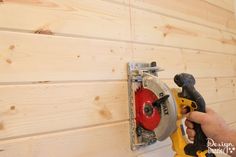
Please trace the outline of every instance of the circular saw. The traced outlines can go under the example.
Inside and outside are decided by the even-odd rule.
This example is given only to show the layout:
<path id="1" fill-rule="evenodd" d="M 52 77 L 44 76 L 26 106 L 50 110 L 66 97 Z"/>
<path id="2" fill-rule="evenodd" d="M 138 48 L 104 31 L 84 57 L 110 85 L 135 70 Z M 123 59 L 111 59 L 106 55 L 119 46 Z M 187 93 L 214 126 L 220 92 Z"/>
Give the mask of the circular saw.
<path id="1" fill-rule="evenodd" d="M 194 128 L 197 134 L 193 143 L 189 143 L 185 135 L 182 119 L 185 117 L 181 113 L 182 108 L 188 109 L 188 112 L 195 111 L 205 112 L 205 104 L 204 100 L 198 91 L 194 88 L 195 80 L 193 76 L 189 74 L 183 73 L 175 76 L 174 80 L 177 85 L 183 89 L 171 89 L 163 82 L 158 77 L 158 72 L 164 70 L 156 65 L 156 61 L 151 63 L 129 63 L 128 66 L 129 108 L 130 118 L 130 129 L 131 149 L 134 150 L 150 145 L 158 141 L 162 141 L 169 137 L 171 138 L 174 151 L 176 152 L 176 157 L 198 156 L 205 157 L 214 157 L 214 154 L 207 152 L 207 139 L 204 133 L 203 133 L 199 124 L 194 124 Z"/>

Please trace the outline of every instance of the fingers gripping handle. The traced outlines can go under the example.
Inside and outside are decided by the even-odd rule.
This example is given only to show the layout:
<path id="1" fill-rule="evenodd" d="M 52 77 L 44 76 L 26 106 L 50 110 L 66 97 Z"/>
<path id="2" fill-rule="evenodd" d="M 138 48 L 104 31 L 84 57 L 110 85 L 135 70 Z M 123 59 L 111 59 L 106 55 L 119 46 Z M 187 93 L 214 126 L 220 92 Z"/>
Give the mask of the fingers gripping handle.
<path id="1" fill-rule="evenodd" d="M 176 75 L 174 78 L 175 83 L 180 87 L 182 87 L 182 92 L 180 93 L 179 94 L 180 97 L 183 97 L 191 100 L 195 102 L 196 102 L 197 106 L 196 111 L 202 112 L 206 112 L 205 109 L 205 102 L 203 98 L 199 92 L 195 89 L 194 84 L 195 86 L 195 81 L 194 77 L 190 74 L 184 73 L 183 73 Z M 203 151 L 207 149 L 207 138 L 203 131 L 202 130 L 200 124 L 194 123 L 194 129 L 196 133 L 194 140 L 194 142 L 187 145 L 186 145 L 185 149 L 185 153 L 188 155 L 196 156 L 197 151 Z"/>

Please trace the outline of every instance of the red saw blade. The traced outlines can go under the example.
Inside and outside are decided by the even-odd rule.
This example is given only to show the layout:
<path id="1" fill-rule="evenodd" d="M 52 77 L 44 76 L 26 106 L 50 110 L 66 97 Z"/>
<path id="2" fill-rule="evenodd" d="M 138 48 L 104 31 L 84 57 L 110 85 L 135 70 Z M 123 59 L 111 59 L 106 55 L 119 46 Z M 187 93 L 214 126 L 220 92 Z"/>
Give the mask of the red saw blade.
<path id="1" fill-rule="evenodd" d="M 151 91 L 147 89 L 143 88 L 139 88 L 135 93 L 135 97 L 136 115 L 136 121 L 137 125 L 140 125 L 146 129 L 149 130 L 153 131 L 158 125 L 160 121 L 161 116 L 157 109 L 152 105 L 153 102 L 159 98 Z"/>

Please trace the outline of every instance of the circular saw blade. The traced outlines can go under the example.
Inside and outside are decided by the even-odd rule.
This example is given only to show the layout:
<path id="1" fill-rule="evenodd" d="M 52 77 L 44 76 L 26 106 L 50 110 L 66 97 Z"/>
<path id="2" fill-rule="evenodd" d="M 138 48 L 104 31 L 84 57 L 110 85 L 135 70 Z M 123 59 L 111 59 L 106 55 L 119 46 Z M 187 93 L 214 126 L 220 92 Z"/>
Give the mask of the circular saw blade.
<path id="1" fill-rule="evenodd" d="M 152 105 L 154 101 L 158 99 L 157 97 L 151 90 L 140 87 L 135 93 L 136 114 L 136 120 L 137 124 L 148 130 L 149 130 L 153 131 L 158 125 L 160 121 L 161 116 L 157 109 Z"/>
<path id="2" fill-rule="evenodd" d="M 155 98 L 161 97 L 167 95 L 169 95 L 168 99 L 165 102 L 165 103 L 158 108 L 159 112 L 160 120 L 154 123 L 152 126 L 156 126 L 153 131 L 155 132 L 157 140 L 161 141 L 166 139 L 167 138 L 176 130 L 177 112 L 176 104 L 173 96 L 171 91 L 166 84 L 161 81 L 155 76 L 145 73 L 143 76 L 142 84 L 142 88 L 150 91 L 157 97 Z M 157 116 L 157 113 L 154 115 Z M 148 98 L 152 100 L 154 99 Z M 145 125 L 147 124 L 142 124 Z"/>

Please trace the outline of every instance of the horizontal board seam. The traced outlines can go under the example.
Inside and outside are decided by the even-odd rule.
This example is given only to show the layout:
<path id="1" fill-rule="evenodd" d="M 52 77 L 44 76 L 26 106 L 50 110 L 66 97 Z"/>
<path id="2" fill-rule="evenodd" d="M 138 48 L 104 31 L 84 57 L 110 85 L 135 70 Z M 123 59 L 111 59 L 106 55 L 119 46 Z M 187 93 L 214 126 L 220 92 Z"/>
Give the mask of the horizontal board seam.
<path id="1" fill-rule="evenodd" d="M 228 31 L 230 30 L 215 27 L 200 23 L 194 21 L 188 20 L 187 19 L 178 17 L 164 13 L 156 11 L 151 10 L 141 7 L 130 4 L 131 5 L 123 3 L 109 0 L 102 0 L 104 1 L 112 3 L 121 5 L 125 6 L 129 6 L 135 9 L 137 9 L 145 11 L 152 13 L 158 14 L 164 16 L 176 19 L 178 20 L 187 22 L 195 24 L 206 27 L 211 29 L 223 31 L 229 33 L 235 34 L 236 36 L 236 32 Z"/>
<path id="2" fill-rule="evenodd" d="M 211 102 L 209 105 L 211 106 L 212 105 L 220 103 L 229 102 L 236 101 L 236 97 L 235 99 L 226 99 L 224 100 Z M 207 106 L 208 106 L 208 105 L 207 104 Z"/>
<path id="3" fill-rule="evenodd" d="M 147 45 L 154 46 L 166 47 L 179 49 L 188 50 L 202 51 L 210 53 L 217 54 L 231 55 L 236 56 L 236 50 L 235 53 L 224 52 L 218 51 L 207 50 L 201 49 L 189 48 L 176 46 L 170 45 L 156 44 L 152 43 L 144 42 L 129 40 L 122 40 L 109 38 L 97 37 L 89 36 L 79 35 L 63 33 L 55 33 L 54 35 L 36 34 L 32 32 L 29 30 L 17 29 L 13 29 L 0 27 L 0 31 L 4 32 L 15 33 L 22 33 L 34 35 L 48 36 L 53 37 L 53 36 L 58 37 L 74 38 L 87 39 L 97 40 L 108 41 L 119 42 L 133 44 Z"/>
<path id="4" fill-rule="evenodd" d="M 37 133 L 30 134 L 18 136 L 13 136 L 6 138 L 1 138 L 0 141 L 6 141 L 20 139 L 32 137 L 39 136 L 51 135 L 52 134 L 63 133 L 68 132 L 81 130 L 86 129 L 92 129 L 96 127 L 105 127 L 109 125 L 116 125 L 121 124 L 125 123 L 124 124 L 128 122 L 128 119 L 125 119 L 116 121 L 110 122 L 108 122 L 96 124 L 84 126 L 76 127 L 72 128 L 62 129 L 51 131 L 49 131 Z"/>
<path id="5" fill-rule="evenodd" d="M 106 83 L 119 82 L 126 82 L 129 80 L 125 79 L 109 79 L 105 80 L 67 80 L 59 81 L 41 80 L 35 81 L 15 82 L 0 82 L 0 86 L 17 86 L 34 85 L 49 85 L 47 84 L 54 85 L 72 84 L 81 83 L 91 83 L 102 82 Z M 232 78 L 230 79 L 236 78 L 236 74 L 235 76 L 223 76 L 205 77 L 195 77 L 195 79 L 218 79 L 223 78 L 228 79 Z M 163 77 L 158 79 L 163 80 L 170 80 L 174 78 L 167 78 Z"/>
<path id="6" fill-rule="evenodd" d="M 219 6 L 209 2 L 205 0 L 202 0 L 209 4 L 218 8 L 220 8 L 224 10 L 229 12 L 234 13 L 234 12 L 230 10 Z"/>
<path id="7" fill-rule="evenodd" d="M 72 131 L 76 131 L 86 129 L 92 129 L 96 127 L 105 127 L 109 125 L 116 125 L 121 124 L 125 123 L 124 124 L 129 122 L 129 119 L 124 119 L 122 120 L 110 122 L 101 123 L 97 124 L 90 125 L 78 127 L 63 129 L 56 130 L 54 131 L 42 132 L 38 133 L 30 134 L 19 136 L 13 136 L 8 138 L 4 138 L 0 139 L 0 141 L 6 141 L 20 139 L 32 137 L 37 136 L 43 136 L 52 134 L 63 133 Z M 235 101 L 236 99 L 231 99 L 227 100 L 222 100 L 224 101 L 210 103 L 209 106 L 222 102 Z M 231 125 L 235 123 L 236 123 L 236 122 L 231 122 L 226 124 Z"/>

